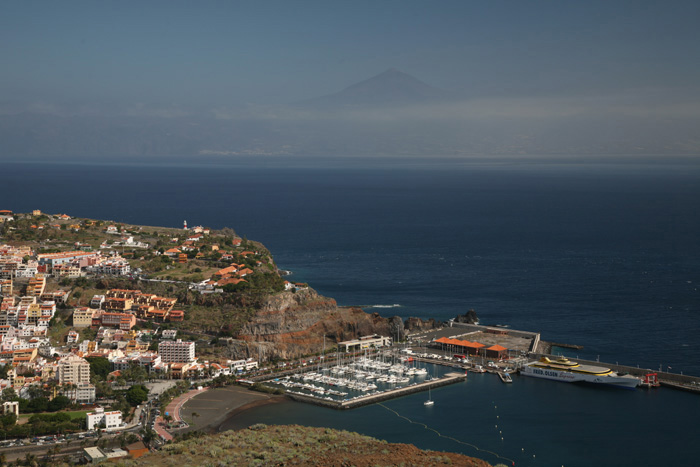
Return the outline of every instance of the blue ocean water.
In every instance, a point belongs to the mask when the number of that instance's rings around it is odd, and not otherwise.
[[[667,389],[630,391],[611,388],[596,388],[516,376],[510,385],[503,384],[498,377],[488,374],[470,374],[467,381],[431,391],[435,406],[425,408],[426,394],[417,394],[347,411],[340,411],[291,402],[266,406],[242,413],[225,423],[222,429],[240,429],[256,423],[283,424],[329,427],[362,433],[392,442],[409,443],[425,449],[460,453],[485,460],[489,463],[522,466],[564,466],[568,467],[696,465],[696,449],[689,440],[697,431],[697,395]]]
[[[178,227],[186,219],[189,225],[229,226],[240,234],[265,243],[281,267],[294,271],[294,280],[303,281],[343,305],[364,305],[368,311],[445,320],[475,308],[483,323],[541,332],[544,340],[584,345],[580,357],[700,375],[700,294],[700,164],[689,159],[666,163],[480,162],[456,160],[345,160],[329,163],[311,159],[288,162],[266,159],[212,164],[4,164],[0,193],[0,208],[24,212],[34,209],[134,223]],[[522,440],[507,450],[532,449],[540,460],[546,451],[566,454],[535,465],[587,465],[577,453],[592,455],[591,447],[604,446],[602,453],[619,462],[596,465],[623,465],[629,442],[628,431],[650,446],[672,446],[685,430],[697,433],[698,402],[690,395],[669,391],[621,393],[518,379],[510,390],[489,381],[469,380],[464,397],[459,387],[442,389],[456,412],[433,421],[453,436],[472,439],[489,417],[491,392],[511,401],[509,417]],[[386,439],[398,425],[386,409],[373,407],[355,413],[376,415],[384,409],[383,437],[361,415],[318,415],[319,419],[339,420]],[[401,439],[418,444],[430,439],[409,423]],[[644,438],[639,427],[643,425],[671,427],[657,438]],[[410,402],[399,399],[399,411],[415,412]],[[690,460],[690,452],[679,445],[674,451],[682,459]],[[294,416],[321,409],[288,408]],[[548,438],[569,447],[565,451],[552,448]],[[599,432],[611,437],[610,443],[599,440]],[[443,446],[445,440],[438,437],[433,446]],[[453,444],[439,449],[458,450]],[[615,450],[615,440],[624,445]]]

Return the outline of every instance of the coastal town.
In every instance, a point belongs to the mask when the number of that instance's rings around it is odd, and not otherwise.
[[[172,388],[177,381],[218,380],[256,370],[260,364],[253,358],[228,358],[207,340],[189,332],[184,322],[189,318],[176,296],[168,296],[168,292],[223,295],[262,284],[280,290],[303,290],[307,285],[290,283],[281,278],[268,252],[259,245],[236,236],[230,229],[220,234],[199,226],[158,231],[116,223],[74,218],[65,214],[48,215],[38,210],[24,215],[2,210],[0,216],[0,387],[3,411],[1,430],[6,438],[34,438],[39,435],[54,435],[87,430],[117,430],[141,425],[139,414],[134,409],[147,400],[146,382],[167,381]],[[77,409],[82,418],[64,423],[33,414],[54,413],[70,408]],[[162,294],[152,293],[128,286],[138,281],[163,290]],[[200,357],[198,342],[207,348],[207,358]]]

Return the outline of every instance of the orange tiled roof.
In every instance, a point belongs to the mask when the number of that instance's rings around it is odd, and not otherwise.
[[[482,348],[486,345],[476,342],[472,342],[464,340],[452,339],[444,337],[436,340],[435,342],[450,345],[473,348]]]
[[[506,348],[496,344],[486,349],[487,350],[500,351],[504,351],[508,349]]]

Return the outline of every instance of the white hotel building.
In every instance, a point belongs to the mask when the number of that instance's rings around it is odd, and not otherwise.
[[[183,341],[179,339],[176,341],[161,341],[158,346],[158,353],[160,354],[162,362],[173,363],[189,363],[195,361],[195,343],[191,341]]]

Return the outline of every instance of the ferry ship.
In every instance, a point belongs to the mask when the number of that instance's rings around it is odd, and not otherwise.
[[[522,367],[520,371],[522,375],[547,379],[566,382],[585,382],[599,384],[604,384],[629,389],[635,389],[640,383],[639,379],[630,375],[619,375],[608,368],[589,365],[582,365],[564,358],[559,358],[551,361],[548,357],[543,357],[538,361],[529,363]]]

